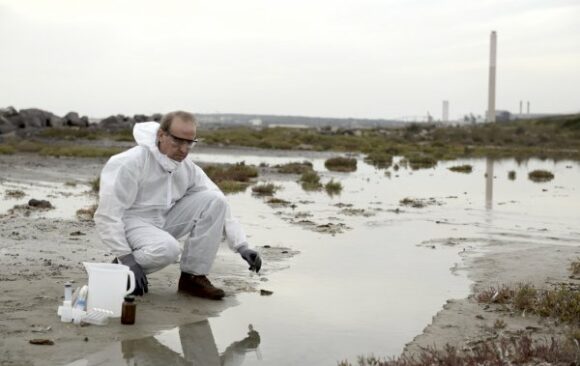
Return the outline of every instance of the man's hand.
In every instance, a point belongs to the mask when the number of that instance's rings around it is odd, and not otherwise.
[[[128,254],[117,258],[119,262],[124,265],[127,265],[134,274],[135,278],[135,289],[133,293],[134,295],[141,296],[148,292],[148,281],[144,272],[140,265],[135,261],[133,254]]]
[[[260,255],[254,250],[250,249],[245,245],[238,249],[238,251],[244,260],[250,265],[249,269],[250,271],[254,271],[257,273],[259,272],[261,268],[262,262]]]

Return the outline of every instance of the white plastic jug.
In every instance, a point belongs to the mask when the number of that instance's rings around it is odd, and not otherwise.
[[[134,274],[127,265],[108,263],[93,263],[83,262],[88,274],[88,293],[87,312],[95,308],[109,310],[113,312],[112,317],[121,317],[122,304],[125,296],[133,292],[135,288],[135,279]],[[129,279],[129,289],[127,289],[127,279]]]

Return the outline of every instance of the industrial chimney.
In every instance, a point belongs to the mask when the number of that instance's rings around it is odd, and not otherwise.
[[[495,122],[495,103],[496,81],[496,48],[497,38],[496,31],[492,31],[490,38],[490,55],[489,78],[488,97],[487,122]]]

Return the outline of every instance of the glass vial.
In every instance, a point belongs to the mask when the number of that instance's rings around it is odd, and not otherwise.
[[[122,306],[121,323],[124,324],[133,324],[135,323],[136,311],[136,305],[134,302],[135,298],[131,295],[127,295],[124,299]]]
[[[70,305],[72,302],[72,285],[70,282],[66,282],[64,285],[64,301],[69,303]]]

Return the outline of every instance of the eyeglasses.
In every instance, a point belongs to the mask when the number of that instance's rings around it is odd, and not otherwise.
[[[171,138],[171,142],[176,146],[180,146],[179,147],[183,146],[187,146],[189,148],[193,148],[199,140],[196,138],[192,140],[185,139],[175,136],[168,131],[163,131]]]

